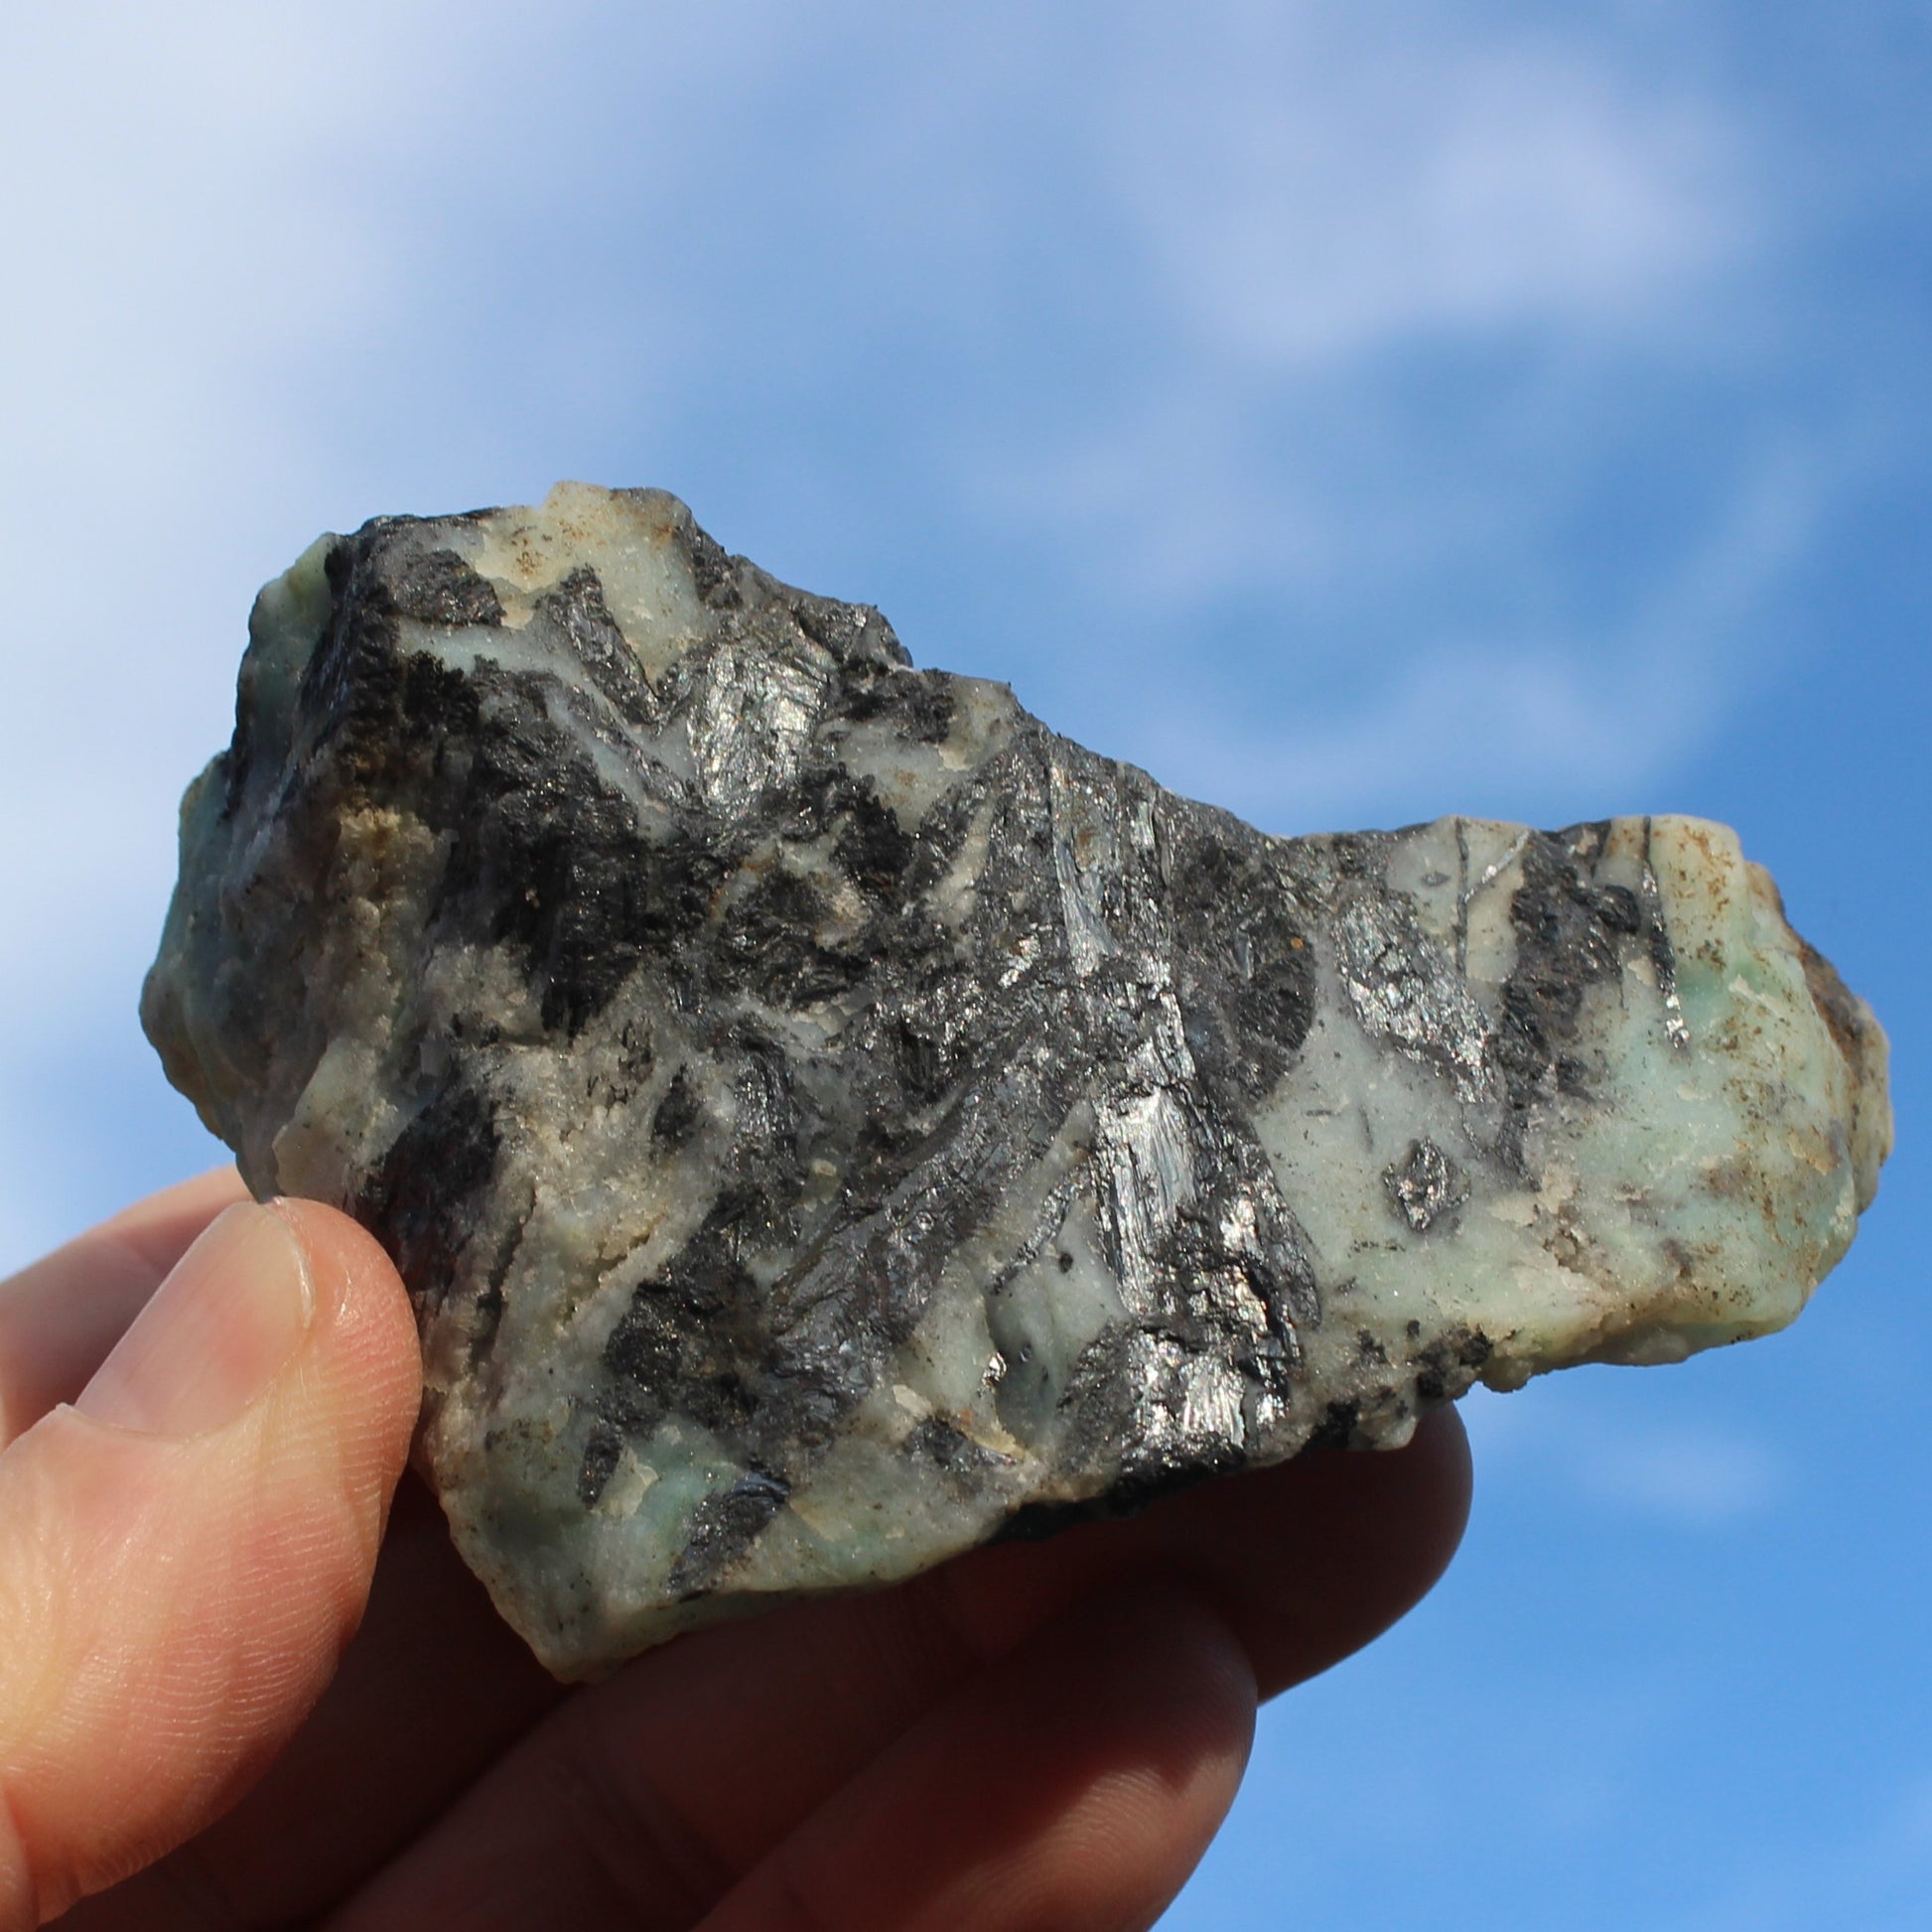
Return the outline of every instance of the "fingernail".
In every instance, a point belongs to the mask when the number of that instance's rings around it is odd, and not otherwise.
[[[307,1332],[314,1309],[306,1255],[286,1221],[271,1209],[246,1202],[226,1208],[190,1247],[82,1392],[75,1405],[85,1415],[121,1428],[174,1437],[195,1435],[229,1423],[270,1387]]]

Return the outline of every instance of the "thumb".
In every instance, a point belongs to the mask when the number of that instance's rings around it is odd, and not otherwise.
[[[72,1406],[54,1409],[0,1454],[0,1932],[37,1925],[193,1836],[243,1794],[314,1705],[361,1614],[391,1492],[404,1463],[420,1392],[415,1327],[396,1272],[371,1238],[345,1216],[309,1202],[232,1205],[190,1248]]]

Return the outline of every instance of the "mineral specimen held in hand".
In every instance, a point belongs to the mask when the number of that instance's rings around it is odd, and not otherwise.
[[[1889,1140],[1882,1036],[1722,828],[1679,818],[1617,819],[1547,833],[1457,818],[1395,832],[1278,840],[1052,734],[999,685],[915,668],[878,612],[795,592],[718,548],[671,496],[562,485],[539,508],[376,522],[316,544],[255,606],[232,742],[183,804],[183,872],[143,1013],[171,1076],[236,1151],[249,1184],[345,1205],[397,1256],[420,1313],[429,1391],[420,1449],[463,1552],[548,1666],[579,1677],[697,1622],[796,1593],[897,1579],[1001,1532],[1035,1530],[1319,1444],[1397,1444],[1429,1404],[1577,1360],[1661,1361],[1785,1324],[1848,1245]]]

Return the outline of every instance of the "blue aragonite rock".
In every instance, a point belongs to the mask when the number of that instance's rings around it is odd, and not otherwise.
[[[1277,840],[1053,735],[998,684],[915,669],[878,612],[793,592],[714,544],[669,495],[561,485],[541,507],[376,522],[317,544],[256,603],[231,743],[183,804],[182,877],[142,1011],[151,1038],[257,1191],[317,1196],[354,1212],[396,1255],[420,1313],[429,1388],[420,1451],[465,1556],[552,1670],[586,1677],[689,1625],[800,1593],[898,1579],[988,1538],[1128,1507],[1178,1484],[1328,1444],[1399,1444],[1428,1405],[1578,1360],[1662,1361],[1785,1324],[1849,1244],[1890,1139],[1882,1036],[1722,828],[1681,818],[1615,819],[1549,833],[1456,818],[1397,832]]]

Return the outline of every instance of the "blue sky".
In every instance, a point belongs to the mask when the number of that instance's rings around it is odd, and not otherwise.
[[[559,476],[672,487],[719,538],[799,584],[881,604],[921,662],[1007,678],[1053,725],[1285,833],[1468,811],[1554,823],[1620,810],[1693,810],[1729,821],[1893,1034],[1901,1149],[1853,1257],[1789,1335],[1666,1372],[1583,1371],[1469,1406],[1480,1491],[1469,1543],[1444,1589],[1388,1641],[1271,1712],[1236,1819],[1170,1922],[1183,1928],[1309,1923],[1872,1931],[1919,1924],[1932,1867],[1926,1510],[1925,1091],[1932,353],[1932,20],[1922,5],[1388,4],[588,6],[395,0],[305,9],[72,4],[12,24],[1,142],[14,295],[0,315],[0,564],[9,590],[0,731],[0,1267],[212,1155],[140,1041],[132,1007],[172,879],[174,799],[226,734],[247,600],[322,527],[537,496]]]

